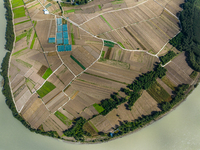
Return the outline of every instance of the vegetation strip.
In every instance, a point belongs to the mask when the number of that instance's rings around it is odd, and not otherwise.
[[[29,22],[31,20],[27,20],[17,23],[13,24],[15,25],[17,25],[27,22]]]
[[[108,22],[102,15],[100,15],[101,17],[107,24],[113,31],[114,29]]]
[[[35,33],[31,44],[30,49],[33,49],[34,44],[37,37],[37,34]]]
[[[104,79],[108,80],[119,83],[129,85],[127,83],[123,82],[122,82],[108,78],[97,75],[86,72],[83,73],[90,75]]]
[[[62,122],[68,126],[70,126],[72,123],[72,121],[65,116],[65,115],[58,111],[56,111],[55,114],[55,116],[59,118]]]
[[[86,69],[78,60],[71,55],[69,56],[84,70]]]
[[[167,51],[169,52],[165,55],[160,57],[159,58],[161,62],[163,66],[164,65],[170,61],[170,60],[176,56],[176,53],[175,52],[170,50],[171,51]]]

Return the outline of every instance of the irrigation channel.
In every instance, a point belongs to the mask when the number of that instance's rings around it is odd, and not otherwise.
[[[12,116],[11,112],[8,108],[5,103],[5,98],[0,91],[0,150],[81,150],[122,150],[164,150],[200,150],[200,129],[199,131],[200,123],[200,118],[199,120],[200,112],[200,86],[198,86],[188,98],[179,106],[173,111],[163,118],[158,121],[139,131],[135,133],[122,138],[117,139],[106,143],[89,145],[85,144],[74,144],[68,143],[48,137],[32,133],[27,129],[18,121]],[[0,18],[1,22],[0,35],[0,60],[1,62],[6,52],[4,49],[5,40],[4,37],[5,33],[6,21],[4,16],[5,10],[3,7],[3,1],[0,1]],[[0,81],[2,78],[0,76]]]

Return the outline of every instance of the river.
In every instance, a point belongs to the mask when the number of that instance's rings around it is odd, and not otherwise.
[[[163,118],[149,126],[135,133],[119,139],[105,143],[101,144],[86,145],[73,144],[65,143],[65,142],[33,133],[32,133],[27,129],[17,120],[13,118],[11,112],[8,108],[5,103],[5,98],[0,91],[0,150],[95,150],[160,150],[200,150],[200,100],[199,96],[200,86],[198,86],[188,98],[178,107],[173,111]],[[0,35],[0,62],[1,62],[6,52],[4,49],[5,40],[4,37],[6,22],[4,15],[6,10],[3,7],[3,3],[1,0],[0,5],[0,18],[1,22]],[[0,81],[2,78],[0,76]]]

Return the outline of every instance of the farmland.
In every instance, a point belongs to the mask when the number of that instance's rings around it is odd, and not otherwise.
[[[193,84],[196,81],[199,74],[189,67],[186,61],[186,56],[184,52],[180,52],[167,42],[180,32],[179,20],[176,15],[183,9],[179,7],[183,0],[170,1],[166,0],[110,0],[104,1],[94,0],[85,5],[78,5],[70,6],[61,2],[61,8],[56,1],[32,1],[12,0],[12,6],[15,36],[15,40],[14,47],[10,56],[8,74],[11,92],[16,110],[31,128],[40,130],[42,126],[45,132],[54,131],[62,140],[81,141],[103,140],[111,138],[109,133],[120,134],[125,132],[121,127],[122,124],[130,123],[135,125],[139,124],[141,118],[148,121],[148,118],[155,119],[156,115],[164,113],[167,109],[168,104],[174,105],[174,94],[179,87],[181,89],[177,92],[184,92],[186,87]],[[50,14],[44,14],[44,7],[48,10]]]

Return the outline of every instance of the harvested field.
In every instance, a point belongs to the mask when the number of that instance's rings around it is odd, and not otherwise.
[[[61,58],[67,67],[76,75],[77,75],[83,71],[83,69],[74,61],[70,58],[70,55],[71,51],[70,53],[66,52],[59,52],[59,54],[61,57]]]
[[[122,87],[126,87],[127,84],[125,83],[121,83],[118,81],[113,80],[108,78],[105,78],[100,76],[96,76],[92,74],[85,73],[81,75],[77,80],[90,84],[91,84],[105,88],[116,90],[118,90]]]
[[[111,93],[115,92],[118,90],[113,91],[115,90],[109,90],[111,89],[104,88],[94,85],[83,82],[76,80],[78,81],[74,81],[71,85],[73,88],[83,93],[88,93],[86,94],[98,100],[99,100],[98,104],[102,99],[109,98]],[[65,92],[66,93],[68,92],[68,88]]]
[[[55,73],[56,75],[64,85],[68,85],[74,77],[74,75],[66,68],[68,67],[65,67],[64,65],[58,69]]]
[[[55,96],[47,102],[45,104],[47,107],[51,112],[55,112],[57,110],[62,106],[70,100],[68,99],[70,98],[66,97],[66,95],[62,92],[60,93],[59,94]]]
[[[51,28],[52,22],[55,22],[55,20],[46,20],[44,21],[38,21],[36,26],[36,30],[38,38],[39,39],[44,50],[45,51],[54,51],[56,50],[55,46],[56,48],[56,45],[51,43],[48,43],[48,39],[51,32]]]
[[[186,63],[186,59],[185,52],[184,52],[180,54],[179,55],[171,61],[181,68],[182,71],[188,75],[190,75],[193,71],[189,66],[187,62]]]
[[[36,94],[34,94],[28,101],[24,107],[21,112],[22,115],[25,119],[31,126],[32,127],[36,129],[42,124],[44,120],[46,120],[50,113],[48,111],[42,102],[42,100],[38,98],[38,95]]]
[[[46,66],[42,65],[38,72],[36,73],[42,77],[44,73],[45,73],[48,68]]]
[[[168,78],[177,86],[180,84],[185,83],[185,84],[189,84],[193,81],[192,80],[189,76],[189,75],[185,73],[182,69],[183,68],[180,68],[177,64],[173,63],[173,61],[166,66],[164,67],[167,69],[167,73],[166,73]]]
[[[110,129],[113,127],[112,126],[108,120],[106,119],[107,118],[101,115],[100,115],[96,117],[90,120],[90,121],[95,127],[99,132],[103,132],[107,133],[112,130],[114,129]]]

